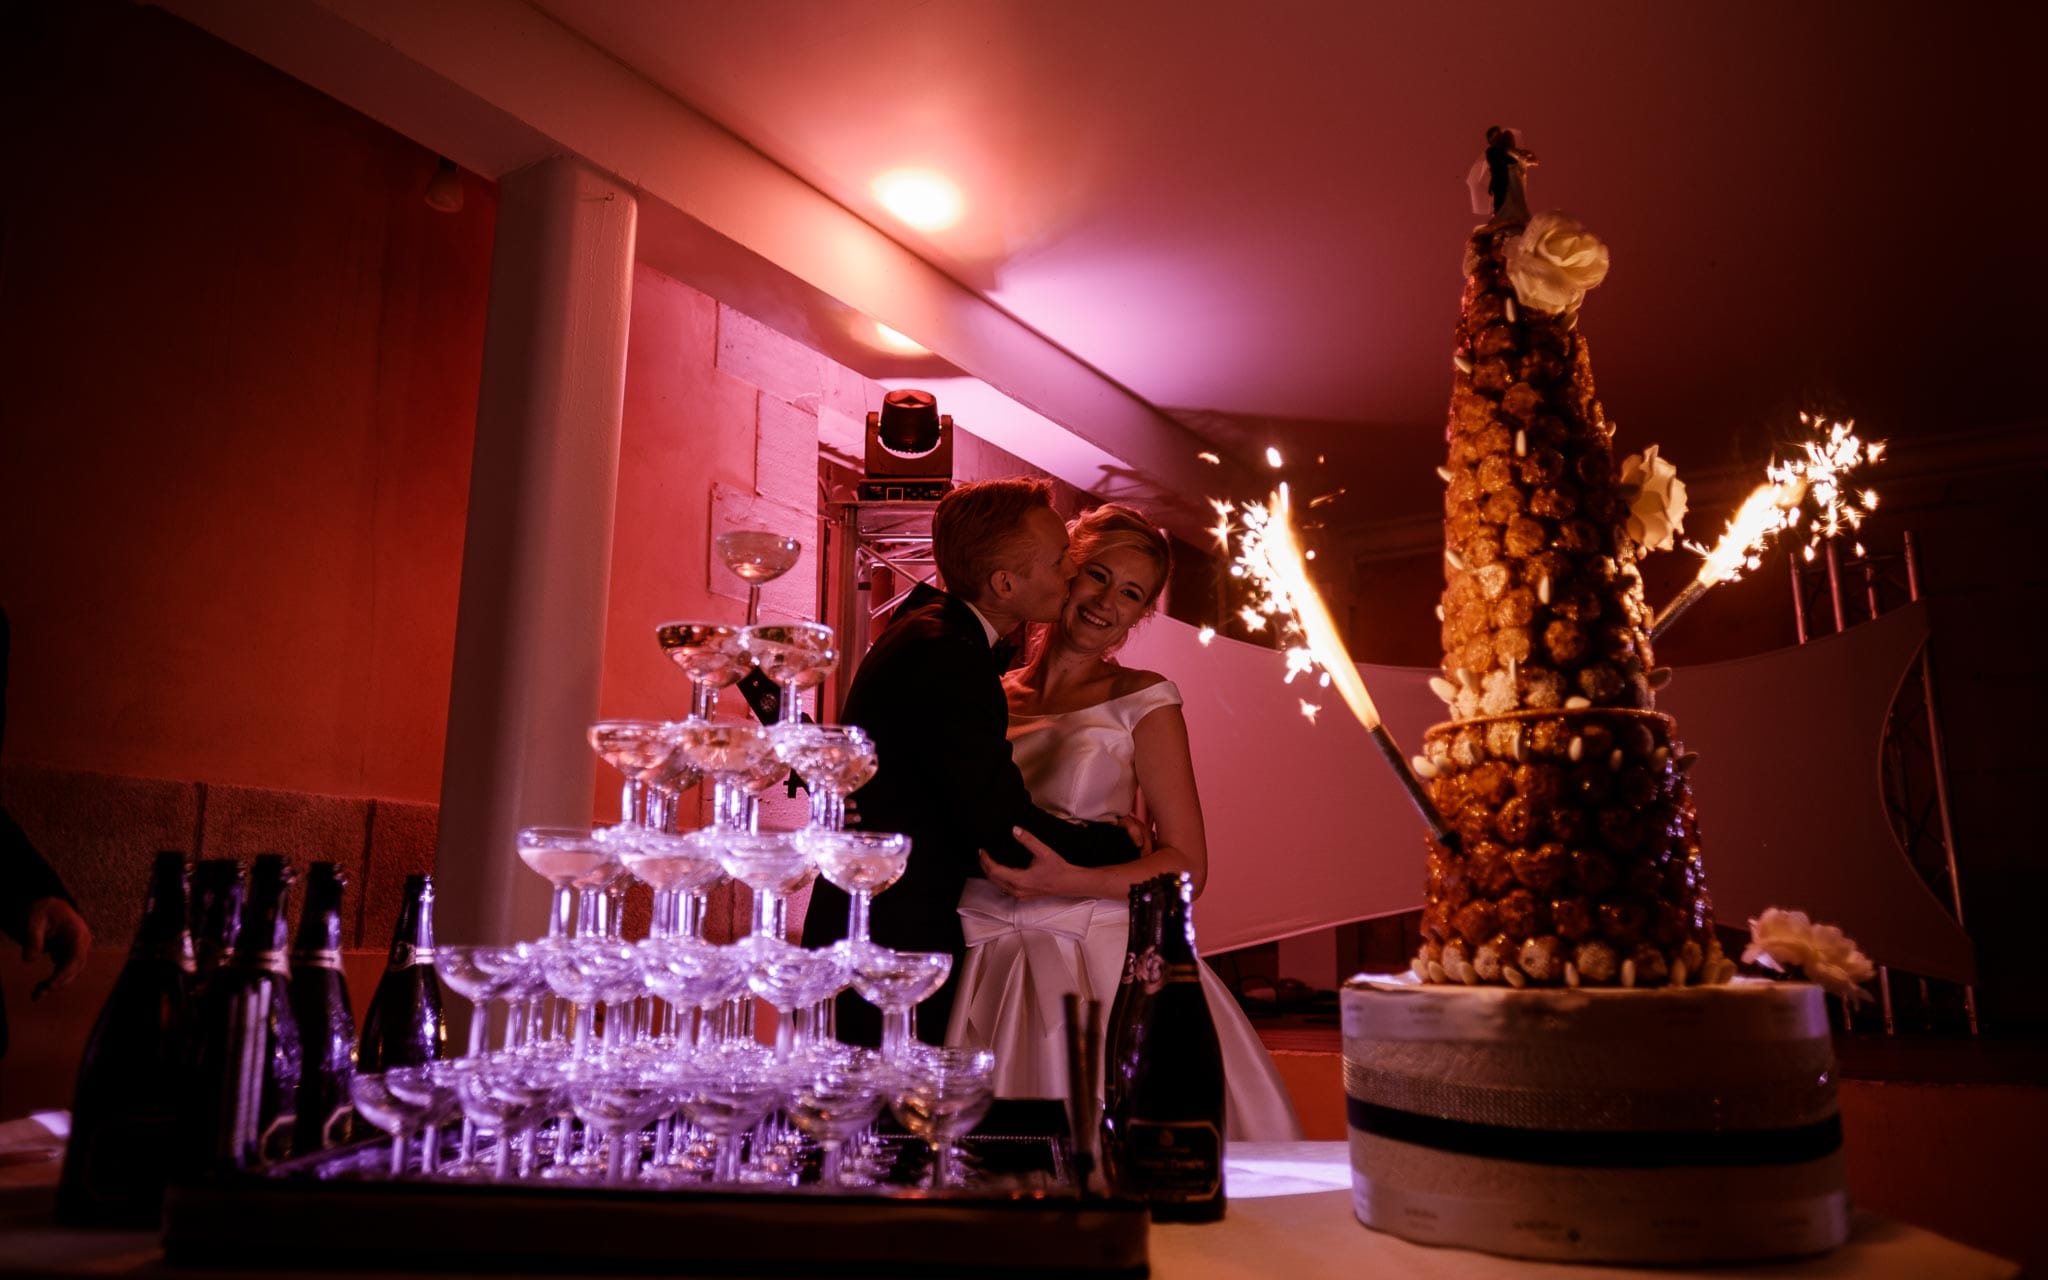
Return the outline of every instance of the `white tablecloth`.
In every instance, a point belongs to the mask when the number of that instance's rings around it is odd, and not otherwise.
[[[1205,1226],[1156,1224],[1150,1236],[1154,1280],[1354,1280],[1362,1276],[1412,1277],[1416,1280],[1473,1280],[1525,1275],[1533,1280],[1667,1280],[1680,1272],[1597,1265],[1520,1262],[1477,1253],[1418,1245],[1362,1227],[1352,1213],[1347,1145],[1341,1142],[1235,1143],[1229,1150],[1225,1180],[1230,1200],[1224,1222]],[[1970,1280],[2016,1277],[2017,1265],[1919,1229],[1866,1213],[1856,1213],[1849,1242],[1835,1253],[1812,1259],[1703,1270],[1700,1275],[1721,1278],[1835,1277]]]

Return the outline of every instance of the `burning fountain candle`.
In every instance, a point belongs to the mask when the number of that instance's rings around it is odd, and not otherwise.
[[[1355,663],[1349,657],[1335,623],[1308,574],[1307,559],[1291,525],[1289,490],[1282,482],[1267,504],[1214,502],[1220,520],[1214,532],[1227,551],[1235,534],[1238,550],[1230,572],[1250,582],[1258,593],[1257,602],[1241,611],[1249,627],[1259,631],[1271,619],[1279,624],[1283,641],[1299,639],[1284,650],[1287,664],[1285,682],[1319,667],[1325,684],[1333,685],[1395,773],[1413,803],[1440,842],[1452,845],[1457,839],[1425,792],[1384,724]],[[1313,724],[1319,706],[1303,699],[1302,712]]]
[[[1804,554],[1811,561],[1822,543],[1846,530],[1856,530],[1878,501],[1875,490],[1866,488],[1852,493],[1845,484],[1847,474],[1858,466],[1882,460],[1884,441],[1864,442],[1854,435],[1852,420],[1829,423],[1822,438],[1802,442],[1803,457],[1767,466],[1767,481],[1751,492],[1729,522],[1720,540],[1710,549],[1692,541],[1684,544],[1703,559],[1695,579],[1659,612],[1647,634],[1654,642],[1709,589],[1759,566],[1762,554],[1778,534],[1799,524],[1809,498],[1815,509]],[[1817,427],[1820,420],[1802,412],[1801,423]]]

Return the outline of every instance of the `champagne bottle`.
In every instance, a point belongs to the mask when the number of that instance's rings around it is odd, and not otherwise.
[[[1155,1221],[1214,1221],[1224,1216],[1224,1077],[1219,1042],[1202,987],[1191,918],[1192,879],[1180,873],[1160,887],[1162,925],[1157,953],[1143,958],[1131,986],[1144,997],[1133,1009],[1126,1036],[1130,1047],[1117,1141],[1115,1192],[1149,1202]]]
[[[1146,968],[1148,955],[1156,962],[1160,928],[1158,879],[1132,885],[1129,891],[1129,916],[1127,949],[1116,995],[1113,999],[1104,1034],[1105,1061],[1101,1145],[1104,1175],[1114,1189],[1117,1183],[1121,1132],[1126,1118],[1123,1109],[1134,1067],[1130,1030],[1137,1007],[1145,998],[1143,986],[1136,981],[1139,973]]]
[[[311,865],[299,925],[291,954],[290,999],[303,1050],[294,1145],[296,1153],[304,1154],[347,1143],[353,1135],[350,1083],[356,1061],[356,1029],[341,958],[341,909],[347,879],[335,863],[323,861]]]
[[[196,994],[213,972],[222,967],[233,947],[244,890],[244,866],[238,859],[203,859],[196,864],[191,880],[190,929],[195,948],[196,979],[191,990]]]
[[[232,953],[200,990],[194,1024],[191,1067],[183,1118],[182,1152],[193,1173],[203,1176],[231,1173],[283,1158],[292,1150],[301,1062],[300,1040],[290,1004],[287,959],[287,913],[292,871],[281,854],[261,854],[255,861],[241,907]]]
[[[406,878],[403,904],[394,932],[387,965],[365,1017],[357,1067],[365,1073],[421,1064],[445,1057],[447,1030],[442,1011],[440,982],[434,968],[433,912],[434,888],[431,875],[413,874]]]
[[[71,1130],[58,1193],[58,1217],[66,1225],[156,1226],[175,1141],[185,1012],[195,962],[188,923],[185,855],[162,851],[155,857],[142,919],[127,960],[89,1036],[75,1089]]]

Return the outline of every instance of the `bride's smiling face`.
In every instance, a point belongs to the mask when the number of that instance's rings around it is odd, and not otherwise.
[[[1090,651],[1108,649],[1122,641],[1132,626],[1142,619],[1159,589],[1161,569],[1152,558],[1133,546],[1107,546],[1082,563],[1071,584],[1060,624],[1075,647]]]

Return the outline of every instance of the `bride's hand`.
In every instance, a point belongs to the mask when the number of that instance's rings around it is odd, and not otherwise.
[[[984,850],[978,854],[986,878],[1009,896],[1022,900],[1051,896],[1089,896],[1084,892],[1077,892],[1074,880],[1078,869],[1028,832],[1016,828],[1013,834],[1021,846],[1032,855],[1032,861],[1024,868],[1007,867],[992,860]]]

